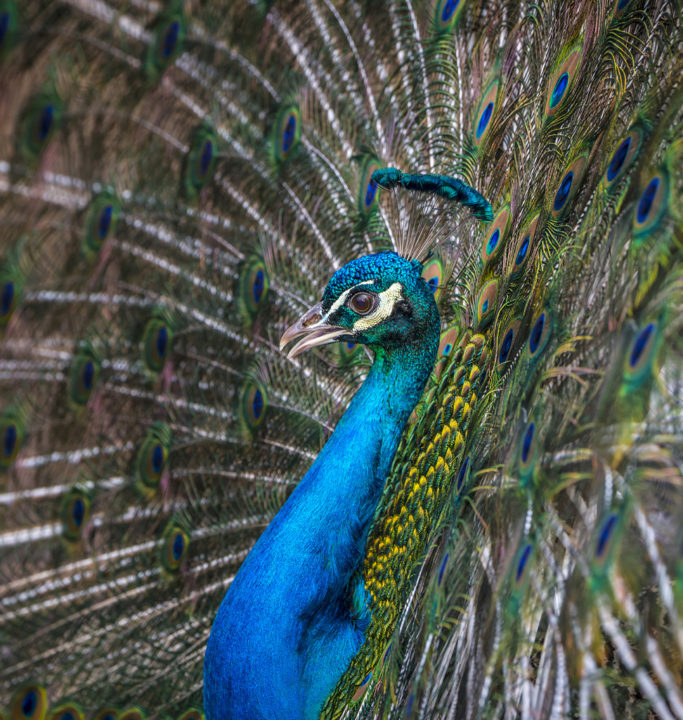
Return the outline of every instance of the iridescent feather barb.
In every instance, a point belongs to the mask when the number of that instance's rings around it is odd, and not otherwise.
[[[203,720],[204,656],[214,617],[258,540],[340,430],[352,437],[333,453],[341,468],[327,485],[333,499],[319,503],[275,557],[277,572],[258,572],[245,612],[274,605],[273,616],[238,623],[234,634],[256,643],[237,667],[253,674],[215,716],[283,718],[315,688],[298,718],[392,719],[483,717],[683,717],[683,481],[681,477],[683,104],[680,8],[674,0],[603,0],[567,3],[502,0],[379,0],[375,2],[115,2],[111,0],[0,0],[0,716],[13,720]],[[336,342],[288,358],[277,341],[300,318],[333,325]],[[286,666],[275,626],[295,617],[301,665]],[[264,698],[293,700],[282,712],[241,712],[258,687]],[[435,302],[441,327],[413,333]],[[366,446],[378,438],[397,450],[391,458]],[[420,378],[426,384],[413,410],[406,408]],[[340,421],[355,396],[365,410]],[[397,346],[404,356],[382,377]],[[327,649],[348,638],[352,642],[335,655]],[[396,437],[397,405],[406,428]]]

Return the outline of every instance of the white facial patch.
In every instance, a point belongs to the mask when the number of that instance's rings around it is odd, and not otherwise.
[[[396,282],[382,292],[378,294],[379,303],[376,309],[370,314],[361,318],[355,322],[353,327],[354,331],[362,331],[367,330],[377,325],[387,319],[392,313],[397,302],[401,301],[403,297],[400,283]]]

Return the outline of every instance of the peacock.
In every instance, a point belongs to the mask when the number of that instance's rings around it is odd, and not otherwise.
[[[679,0],[345,0],[0,0],[0,719],[5,720],[304,720],[683,717],[683,205],[683,36]]]

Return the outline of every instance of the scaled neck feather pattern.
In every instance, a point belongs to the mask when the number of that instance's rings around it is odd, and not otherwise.
[[[429,291],[421,279],[420,300],[426,308],[426,320],[409,341],[388,349],[375,347],[376,359],[366,379],[313,465],[254,547],[235,578],[216,617],[205,658],[204,701],[207,720],[243,719],[314,720],[362,643],[368,620],[364,588],[350,586],[352,577],[360,565],[369,527],[405,423],[420,397],[435,360],[439,338],[439,313]]]

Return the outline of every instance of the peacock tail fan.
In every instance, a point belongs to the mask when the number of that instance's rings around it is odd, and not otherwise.
[[[442,330],[435,368],[403,434],[352,581],[352,601],[367,610],[365,642],[323,706],[324,718],[683,717],[683,480],[681,466],[683,171],[683,65],[680,8],[674,0],[605,0],[565,3],[459,0],[383,0],[376,2],[118,2],[114,0],[0,0],[0,717],[40,720],[202,720],[202,663],[211,624],[239,566],[317,455],[368,372],[371,360],[360,346],[342,342],[289,359],[277,346],[282,331],[319,299],[333,272],[358,256],[393,249],[417,260],[440,309]]]

